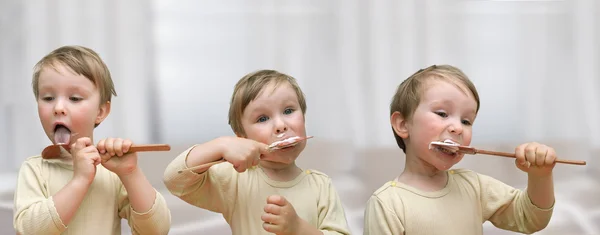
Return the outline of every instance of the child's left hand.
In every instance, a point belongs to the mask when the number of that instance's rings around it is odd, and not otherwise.
[[[523,144],[517,147],[515,151],[516,157],[516,166],[521,170],[531,175],[542,176],[551,174],[552,171],[555,165],[556,155],[554,149],[545,145],[533,142]]]
[[[267,198],[267,204],[264,209],[266,213],[261,216],[261,218],[264,222],[263,227],[267,232],[274,233],[278,235],[288,235],[295,234],[300,231],[298,231],[300,220],[293,207],[284,197],[276,195],[272,195]]]
[[[132,141],[127,139],[124,140],[120,138],[108,138],[102,140],[97,144],[97,148],[100,154],[101,154],[102,164],[105,168],[113,172],[119,176],[127,175],[133,172],[137,169],[137,153],[127,153],[132,145]]]

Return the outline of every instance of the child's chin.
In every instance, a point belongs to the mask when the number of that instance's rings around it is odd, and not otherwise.
[[[445,171],[449,170],[454,166],[452,165],[441,165],[437,167],[436,166],[437,170],[441,171]]]
[[[453,159],[453,161],[442,161],[437,163],[436,167],[438,170],[443,171],[449,170],[455,166],[455,165],[459,163],[462,158],[462,156],[456,156],[456,159]]]
[[[262,159],[274,163],[288,165],[294,163],[298,156],[294,154],[291,152],[288,154],[281,152],[283,153],[277,154],[273,154],[268,157]]]

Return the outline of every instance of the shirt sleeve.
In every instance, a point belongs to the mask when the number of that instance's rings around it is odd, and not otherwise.
[[[18,175],[16,189],[14,195],[14,211],[13,224],[14,228],[18,234],[59,234],[65,231],[67,228],[62,221],[55,207],[52,196],[48,195],[46,183],[41,174],[42,162],[41,158],[32,158],[24,162],[20,168]]]
[[[228,223],[231,219],[232,212],[235,205],[238,191],[237,192],[238,173],[230,163],[220,163],[212,166],[206,171],[200,174],[191,171],[186,164],[187,157],[190,151],[197,146],[193,146],[182,153],[177,157],[168,165],[163,178],[165,185],[171,193],[186,202],[192,205],[215,212],[223,214]]]
[[[160,235],[169,233],[171,222],[171,218],[170,211],[163,196],[159,192],[155,190],[155,200],[151,208],[145,212],[136,212],[131,206],[126,189],[122,184],[120,184],[119,195],[119,215],[120,217],[128,220],[128,223],[131,229],[132,234],[154,235],[155,234]]]
[[[341,201],[330,179],[331,178],[326,178],[325,188],[321,190],[321,194],[320,199],[318,205],[318,216],[319,224],[318,229],[323,232],[324,235],[335,235],[342,234],[346,235],[350,234],[350,233],[342,202]]]
[[[480,186],[483,217],[484,220],[488,220],[497,227],[503,229],[517,232],[530,234],[541,230],[547,226],[551,218],[553,211],[553,207],[546,209],[539,208],[532,203],[526,191],[519,190],[489,176],[478,174]]]
[[[384,201],[376,195],[372,195],[367,202],[364,215],[364,235],[400,235],[404,234],[404,228],[402,223],[399,217],[392,208],[388,207]]]

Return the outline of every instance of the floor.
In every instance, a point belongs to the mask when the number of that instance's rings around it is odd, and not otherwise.
[[[363,205],[372,191],[388,180],[393,178],[402,168],[403,155],[397,149],[370,149],[358,151],[331,143],[323,143],[311,142],[297,163],[306,168],[318,169],[330,175],[345,205],[348,221],[353,234],[362,234]],[[561,165],[555,167],[556,197],[557,201],[553,218],[546,229],[535,234],[545,235],[564,234],[596,235],[600,233],[600,182],[598,174],[592,173],[594,168],[589,165],[585,167]],[[172,227],[170,234],[178,235],[197,234],[201,231],[205,234],[231,234],[229,228],[220,215],[191,206],[168,193],[162,183],[162,171],[175,154],[184,150],[185,146],[175,147],[169,154],[161,153],[148,153],[140,156],[140,162],[149,179],[156,188],[163,193],[172,212]],[[525,176],[515,169],[512,160],[502,158],[473,156],[465,158],[457,167],[466,167],[502,180],[509,184],[520,188],[524,186]],[[0,176],[4,179],[0,185],[0,234],[14,234],[12,223],[12,190],[16,181],[14,173],[5,173]],[[515,233],[500,230],[485,222],[483,226],[485,235],[506,235]],[[343,159],[348,157],[364,160],[351,163]],[[130,234],[127,225],[123,223],[123,234]]]

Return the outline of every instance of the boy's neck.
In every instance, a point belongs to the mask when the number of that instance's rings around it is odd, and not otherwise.
[[[408,157],[407,155],[405,167],[402,173],[398,176],[397,181],[403,183],[420,190],[427,191],[438,191],[442,189],[447,185],[448,180],[447,171],[441,171],[423,161],[417,157]]]
[[[263,161],[258,165],[268,177],[273,180],[280,181],[289,181],[295,179],[303,171],[298,167],[296,166],[295,162],[290,164],[284,165],[280,163],[275,163]]]

